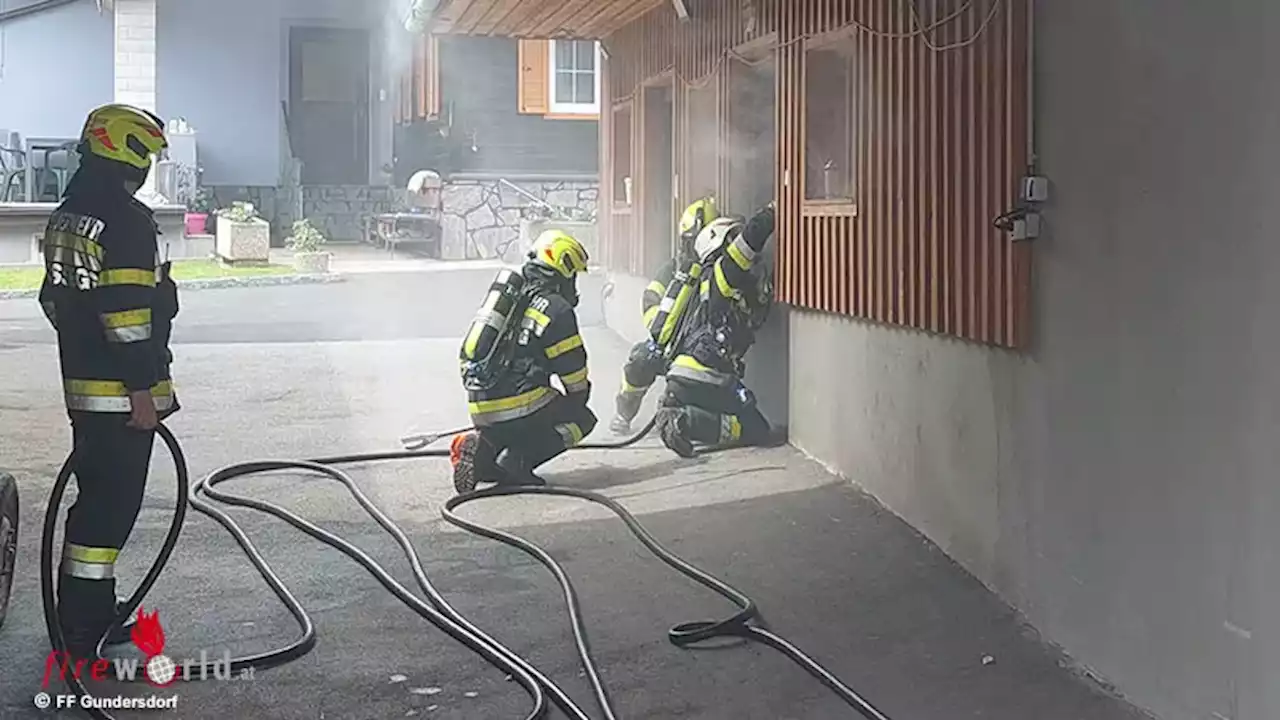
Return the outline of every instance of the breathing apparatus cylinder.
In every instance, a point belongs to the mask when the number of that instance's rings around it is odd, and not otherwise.
[[[685,268],[678,269],[675,274],[658,306],[658,310],[648,328],[650,336],[659,347],[665,349],[670,347],[696,288],[702,271],[702,266],[694,261]]]
[[[491,284],[485,301],[473,319],[460,350],[460,358],[463,376],[469,385],[478,383],[483,385],[497,376],[504,359],[503,348],[508,344],[503,341],[510,336],[516,325],[513,321],[522,310],[525,299],[525,280],[519,272],[504,268]]]

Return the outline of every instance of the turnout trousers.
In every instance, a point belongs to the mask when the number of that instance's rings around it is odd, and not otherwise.
[[[610,429],[619,435],[630,431],[630,424],[638,413],[645,397],[651,387],[658,377],[665,374],[666,364],[659,347],[651,340],[646,340],[634,345],[623,368],[623,381],[615,399],[616,413]]]
[[[72,418],[74,453],[74,475],[78,491],[77,498],[67,513],[65,534],[58,586],[59,613],[70,651],[83,651],[86,643],[91,647],[110,626],[116,614],[115,564],[120,551],[132,532],[142,504],[156,433],[127,427],[128,414],[75,413]]]
[[[723,447],[742,445],[761,445],[772,442],[772,428],[758,408],[753,394],[739,381],[729,384],[716,384],[679,377],[668,376],[658,415],[657,428],[665,446],[684,457],[694,457],[694,444]]]
[[[452,448],[455,488],[460,494],[474,490],[477,483],[484,482],[518,485],[546,484],[533,473],[539,467],[577,445],[594,430],[598,420],[593,412],[576,398],[561,395],[547,405],[527,416],[479,427],[474,431],[456,437]]]

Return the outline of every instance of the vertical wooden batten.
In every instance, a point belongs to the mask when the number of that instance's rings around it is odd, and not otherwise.
[[[1028,168],[1028,0],[996,0],[966,4],[960,0],[728,0],[706,0],[695,5],[692,19],[681,23],[669,6],[658,7],[609,36],[607,104],[632,98],[641,84],[671,70],[676,77],[676,167],[682,204],[701,186],[713,186],[721,196],[728,190],[733,119],[730,107],[732,48],[775,32],[778,299],[797,307],[840,314],[1012,348],[1026,345],[1031,248],[993,227],[992,220],[1015,204],[1019,181]],[[854,54],[849,79],[850,150],[854,203],[845,207],[805,200],[808,51],[837,31]],[[611,243],[637,237],[635,216],[610,218]],[[633,129],[631,152],[635,158],[645,154],[638,129]]]

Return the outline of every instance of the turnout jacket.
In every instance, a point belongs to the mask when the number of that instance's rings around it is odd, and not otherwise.
[[[741,232],[712,264],[700,282],[698,302],[694,308],[689,332],[682,338],[667,377],[725,386],[735,384],[743,373],[742,359],[754,341],[754,329],[751,322],[753,311],[758,299],[760,278],[753,272],[758,256],[774,230],[774,210],[766,208],[749,219]]]
[[[484,391],[468,390],[468,410],[476,426],[487,426],[529,416],[552,402],[561,395],[551,384],[551,376],[558,377],[568,398],[585,406],[589,402],[591,386],[588,375],[587,356],[574,309],[566,299],[559,294],[534,288],[529,290],[531,294],[514,337],[515,349],[509,369],[493,387]]]
[[[129,392],[150,390],[161,418],[179,409],[171,383],[169,342],[172,322],[178,311],[177,289],[169,275],[169,263],[159,263],[158,230],[151,210],[122,188],[101,189],[73,181],[65,198],[50,217],[41,243],[46,270],[38,300],[57,334],[65,404],[70,413],[130,413]]]

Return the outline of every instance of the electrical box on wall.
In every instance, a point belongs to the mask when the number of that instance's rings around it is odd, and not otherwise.
[[[1025,202],[1033,202],[1038,203],[1047,201],[1049,196],[1048,178],[1039,176],[1029,176],[1023,178],[1022,189],[1022,200]]]

